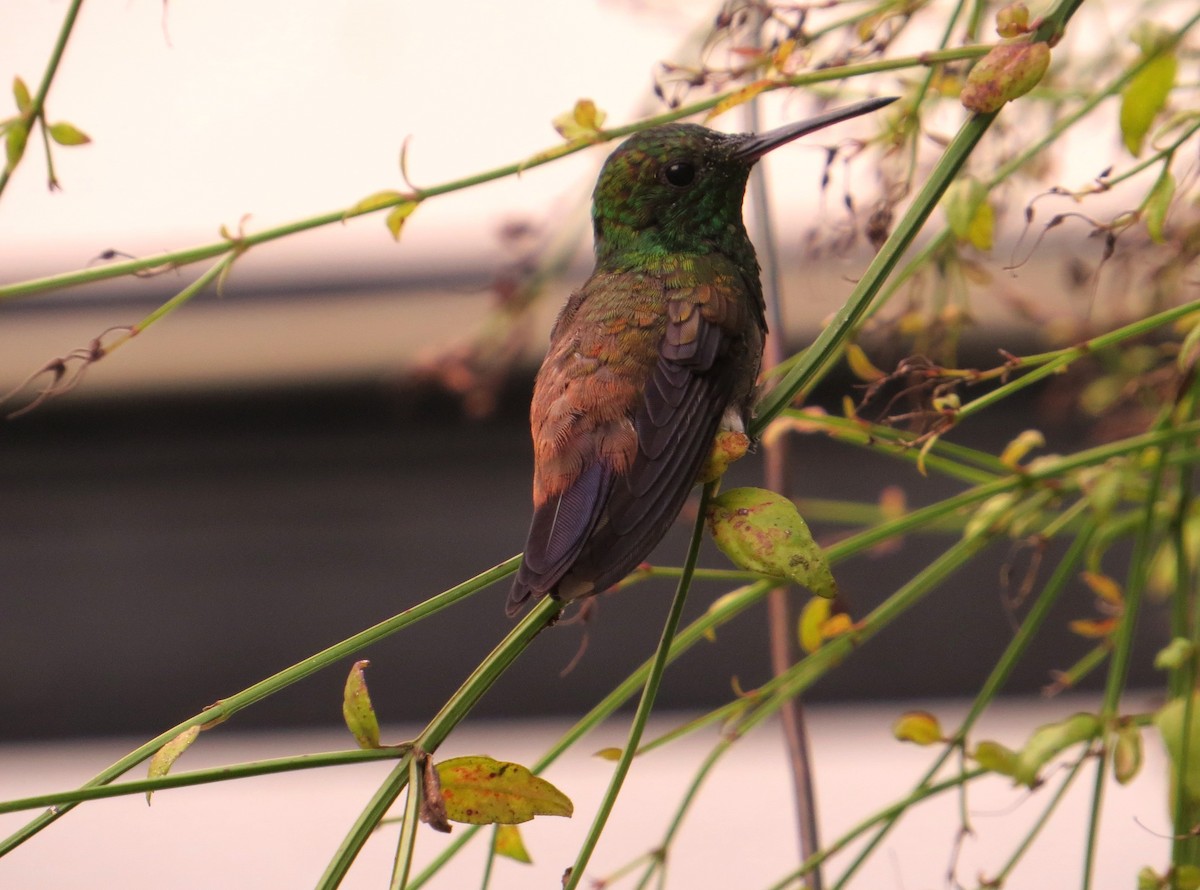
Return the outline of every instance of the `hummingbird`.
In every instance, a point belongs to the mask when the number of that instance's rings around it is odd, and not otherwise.
[[[568,602],[605,591],[645,559],[676,519],[720,429],[744,432],[750,418],[767,326],[757,258],[743,222],[741,208],[751,167],[769,151],[815,130],[881,108],[893,98],[863,101],[760,134],[726,134],[696,124],[673,123],[641,131],[625,140],[606,160],[593,192],[594,272],[566,301],[552,329],[549,350],[536,377],[530,415],[534,449],[533,516],[522,561],[508,598],[506,613],[512,618],[529,600],[548,595]]]

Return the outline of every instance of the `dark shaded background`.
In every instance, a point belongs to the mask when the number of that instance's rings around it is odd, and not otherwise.
[[[452,398],[371,382],[252,391],[58,401],[1,428],[4,533],[0,538],[0,738],[155,733],[209,704],[517,553],[526,531],[531,461],[526,419],[530,377],[511,382],[494,417],[467,421]],[[1001,599],[1000,566],[1014,554],[1010,541],[1001,541],[813,689],[816,700],[965,695],[975,691],[1013,631]],[[511,717],[584,711],[653,650],[673,585],[660,579],[604,600],[580,665],[565,678],[559,675],[579,646],[582,628],[564,625],[545,632],[479,706],[478,715]],[[511,625],[503,615],[504,583],[366,650],[375,707],[388,720],[426,720]],[[874,500],[885,485],[900,484],[914,507],[962,489],[944,478],[922,477],[907,463],[810,436],[792,439],[794,486],[797,496]],[[768,677],[762,609],[757,609],[687,655],[667,676],[660,702],[670,708],[708,707],[729,700],[732,676],[748,689]],[[853,614],[863,614],[945,548],[946,537],[909,538],[896,554],[856,559],[836,569]],[[249,727],[338,723],[347,661],[237,715],[236,724]],[[1094,616],[1091,593],[1076,583],[1005,691],[1034,692],[1091,646],[1065,630],[1069,618]],[[995,451],[1027,425],[1041,425],[1053,452],[1078,446],[1082,428],[1068,418],[1040,413],[1036,393],[971,421],[953,439]],[[677,565],[684,551],[689,523],[681,520],[653,559]],[[688,611],[695,616],[729,585],[697,584]],[[760,481],[757,457],[737,465],[726,485]],[[1150,682],[1151,640],[1142,640],[1133,683]],[[1141,626],[1143,637],[1162,638],[1164,624],[1156,614]],[[825,396],[835,403],[854,381],[834,380]],[[701,565],[726,567],[724,558],[707,544]],[[845,530],[814,526],[825,541]]]

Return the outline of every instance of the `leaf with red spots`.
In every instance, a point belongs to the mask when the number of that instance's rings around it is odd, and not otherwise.
[[[515,824],[527,821],[539,815],[572,816],[573,804],[565,795],[549,782],[532,774],[527,768],[518,764],[497,761],[486,756],[466,756],[443,761],[437,767],[447,817],[453,821],[472,824]]]

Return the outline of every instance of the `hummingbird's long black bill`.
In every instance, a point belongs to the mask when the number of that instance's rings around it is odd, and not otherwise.
[[[877,110],[895,101],[899,97],[884,97],[866,100],[829,111],[806,120],[790,124],[759,134],[750,134],[734,151],[732,158],[752,163],[773,149],[807,134],[839,122]]]

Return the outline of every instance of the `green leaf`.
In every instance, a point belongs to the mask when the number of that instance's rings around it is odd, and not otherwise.
[[[10,172],[14,170],[22,158],[28,138],[28,127],[24,121],[11,121],[5,135],[6,163],[6,171]]]
[[[31,112],[33,105],[31,95],[26,84],[19,76],[15,76],[13,82],[13,93],[17,107],[22,115],[27,115]]]
[[[1160,244],[1165,242],[1164,231],[1165,219],[1176,189],[1176,180],[1169,170],[1164,169],[1147,198],[1143,206],[1143,210],[1148,233],[1153,241]]]
[[[532,864],[532,859],[525,846],[518,826],[510,824],[497,824],[493,840],[493,850],[496,855],[505,857],[524,864]]]
[[[386,225],[395,241],[399,240],[402,228],[407,219],[417,207],[417,202],[409,200],[395,207],[388,215],[386,219]]]
[[[197,724],[190,727],[179,734],[169,741],[154,754],[150,761],[148,769],[148,779],[160,778],[167,775],[175,761],[188,749],[198,736],[201,730],[201,725]],[[152,791],[146,791],[147,804],[151,802]]]
[[[791,500],[769,490],[748,487],[728,490],[711,500],[706,519],[715,543],[736,566],[771,577],[794,581],[820,596],[831,597],[837,594],[837,586],[823,553]]]
[[[572,816],[573,804],[565,795],[549,782],[532,774],[526,767],[513,763],[500,762],[486,756],[466,756],[452,759],[436,764],[447,816],[453,821],[472,824],[515,824],[527,821],[539,815]]]
[[[345,723],[362,749],[376,749],[381,747],[379,725],[370,698],[363,670],[370,664],[369,660],[360,660],[353,665],[345,683],[342,709]]]
[[[1177,60],[1174,53],[1164,52],[1154,58],[1131,80],[1122,93],[1119,120],[1123,143],[1135,158],[1141,154],[1146,136],[1155,118],[1164,107],[1167,97],[1174,85],[1177,71]]]
[[[48,127],[48,133],[52,140],[63,146],[75,146],[90,143],[91,138],[72,124],[65,122],[59,122]]]

